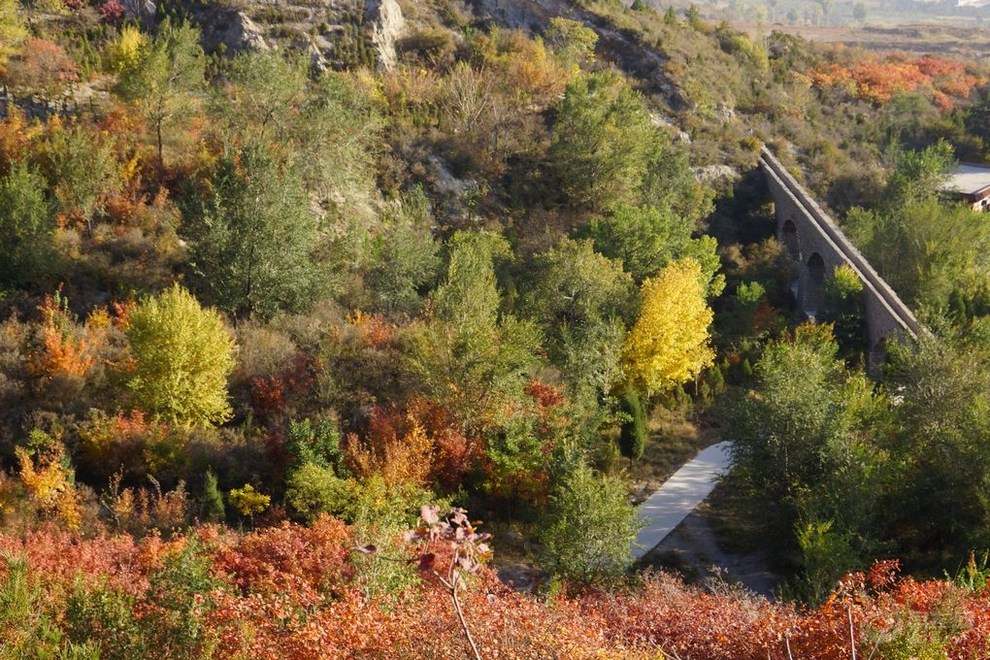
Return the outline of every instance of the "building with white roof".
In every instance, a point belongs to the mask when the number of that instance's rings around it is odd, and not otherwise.
[[[958,166],[943,188],[946,192],[959,199],[963,200],[972,205],[975,211],[985,211],[990,210],[990,166],[963,163]]]

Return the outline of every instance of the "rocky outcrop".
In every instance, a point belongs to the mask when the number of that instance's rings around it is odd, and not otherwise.
[[[405,21],[400,8],[396,0],[368,0],[366,7],[366,16],[371,32],[371,40],[376,49],[378,62],[385,70],[392,70],[397,64],[396,42],[403,34],[405,27]]]
[[[330,65],[320,48],[316,43],[311,42],[306,49],[306,53],[309,58],[312,71],[317,74],[322,74],[330,69]]]
[[[225,45],[227,52],[234,53],[249,51],[268,51],[270,47],[265,38],[265,30],[242,12],[238,12],[233,15],[227,28],[220,36],[219,41]]]
[[[141,21],[152,19],[156,14],[157,8],[154,0],[124,0],[123,3],[125,19]]]

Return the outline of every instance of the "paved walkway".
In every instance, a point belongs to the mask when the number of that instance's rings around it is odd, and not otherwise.
[[[730,465],[731,442],[723,441],[701,451],[695,458],[684,465],[655,492],[637,508],[637,517],[645,523],[636,539],[632,551],[633,559],[638,559],[654,548],[688,516],[712,491],[723,473],[727,471]]]

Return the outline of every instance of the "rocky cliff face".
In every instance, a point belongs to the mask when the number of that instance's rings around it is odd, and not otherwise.
[[[214,50],[221,48],[227,53],[234,54],[247,51],[263,51],[271,48],[266,38],[266,29],[254,21],[243,11],[229,13],[224,20],[207,23],[202,23],[204,41],[208,50]]]
[[[204,3],[190,1],[184,8],[202,28],[203,47],[209,52],[232,53],[287,48],[308,53],[316,69],[339,68],[360,64],[378,66],[391,70],[397,63],[396,43],[406,31],[406,22],[397,0],[250,0],[245,3],[216,2]],[[146,22],[156,21],[158,0],[124,0],[127,17]]]
[[[366,18],[370,24],[371,41],[375,46],[379,64],[389,71],[397,64],[396,41],[402,36],[405,29],[405,21],[401,9],[395,0],[368,0],[366,11]]]

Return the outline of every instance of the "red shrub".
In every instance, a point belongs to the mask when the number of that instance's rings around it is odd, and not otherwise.
[[[103,21],[110,23],[117,23],[124,17],[124,7],[119,0],[106,0],[99,6],[99,12]]]
[[[256,412],[261,415],[291,415],[304,405],[305,400],[311,392],[315,381],[314,371],[320,367],[315,361],[301,353],[296,355],[292,364],[281,372],[271,376],[260,376],[252,379],[252,403]]]
[[[818,660],[852,658],[852,643],[857,644],[859,657],[870,657],[882,635],[896,635],[903,620],[916,622],[924,633],[946,640],[947,658],[986,658],[990,649],[990,603],[986,592],[970,593],[945,581],[898,579],[894,562],[883,562],[866,573],[849,574],[829,600],[818,608],[801,610],[788,603],[774,603],[729,589],[706,592],[663,574],[646,574],[637,586],[544,598],[514,593],[502,585],[493,571],[483,566],[459,593],[464,617],[483,657],[530,658],[647,658],[666,657],[747,660],[791,657]],[[429,579],[387,600],[367,599],[352,578],[355,569],[349,558],[354,541],[350,529],[340,521],[324,517],[309,528],[289,524],[242,536],[211,525],[198,529],[197,539],[213,562],[214,574],[223,586],[203,596],[213,604],[202,613],[208,636],[218,638],[217,653],[224,658],[418,657],[463,658],[469,653],[448,593]],[[153,536],[137,544],[127,535],[87,540],[61,531],[41,530],[18,537],[0,534],[0,552],[26,556],[51,608],[57,609],[78,580],[106,580],[109,587],[134,595],[137,618],[154,613],[148,576],[188,543],[185,538],[167,542]],[[452,559],[450,545],[435,541],[429,549],[441,574]],[[0,579],[7,565],[0,559]]]
[[[346,561],[353,544],[348,527],[339,520],[325,516],[318,519],[309,528],[287,523],[243,537],[237,545],[219,550],[214,559],[218,571],[225,574],[242,595],[257,594],[268,596],[290,593],[304,606],[316,605],[327,595],[341,592],[352,572],[352,568]]]

